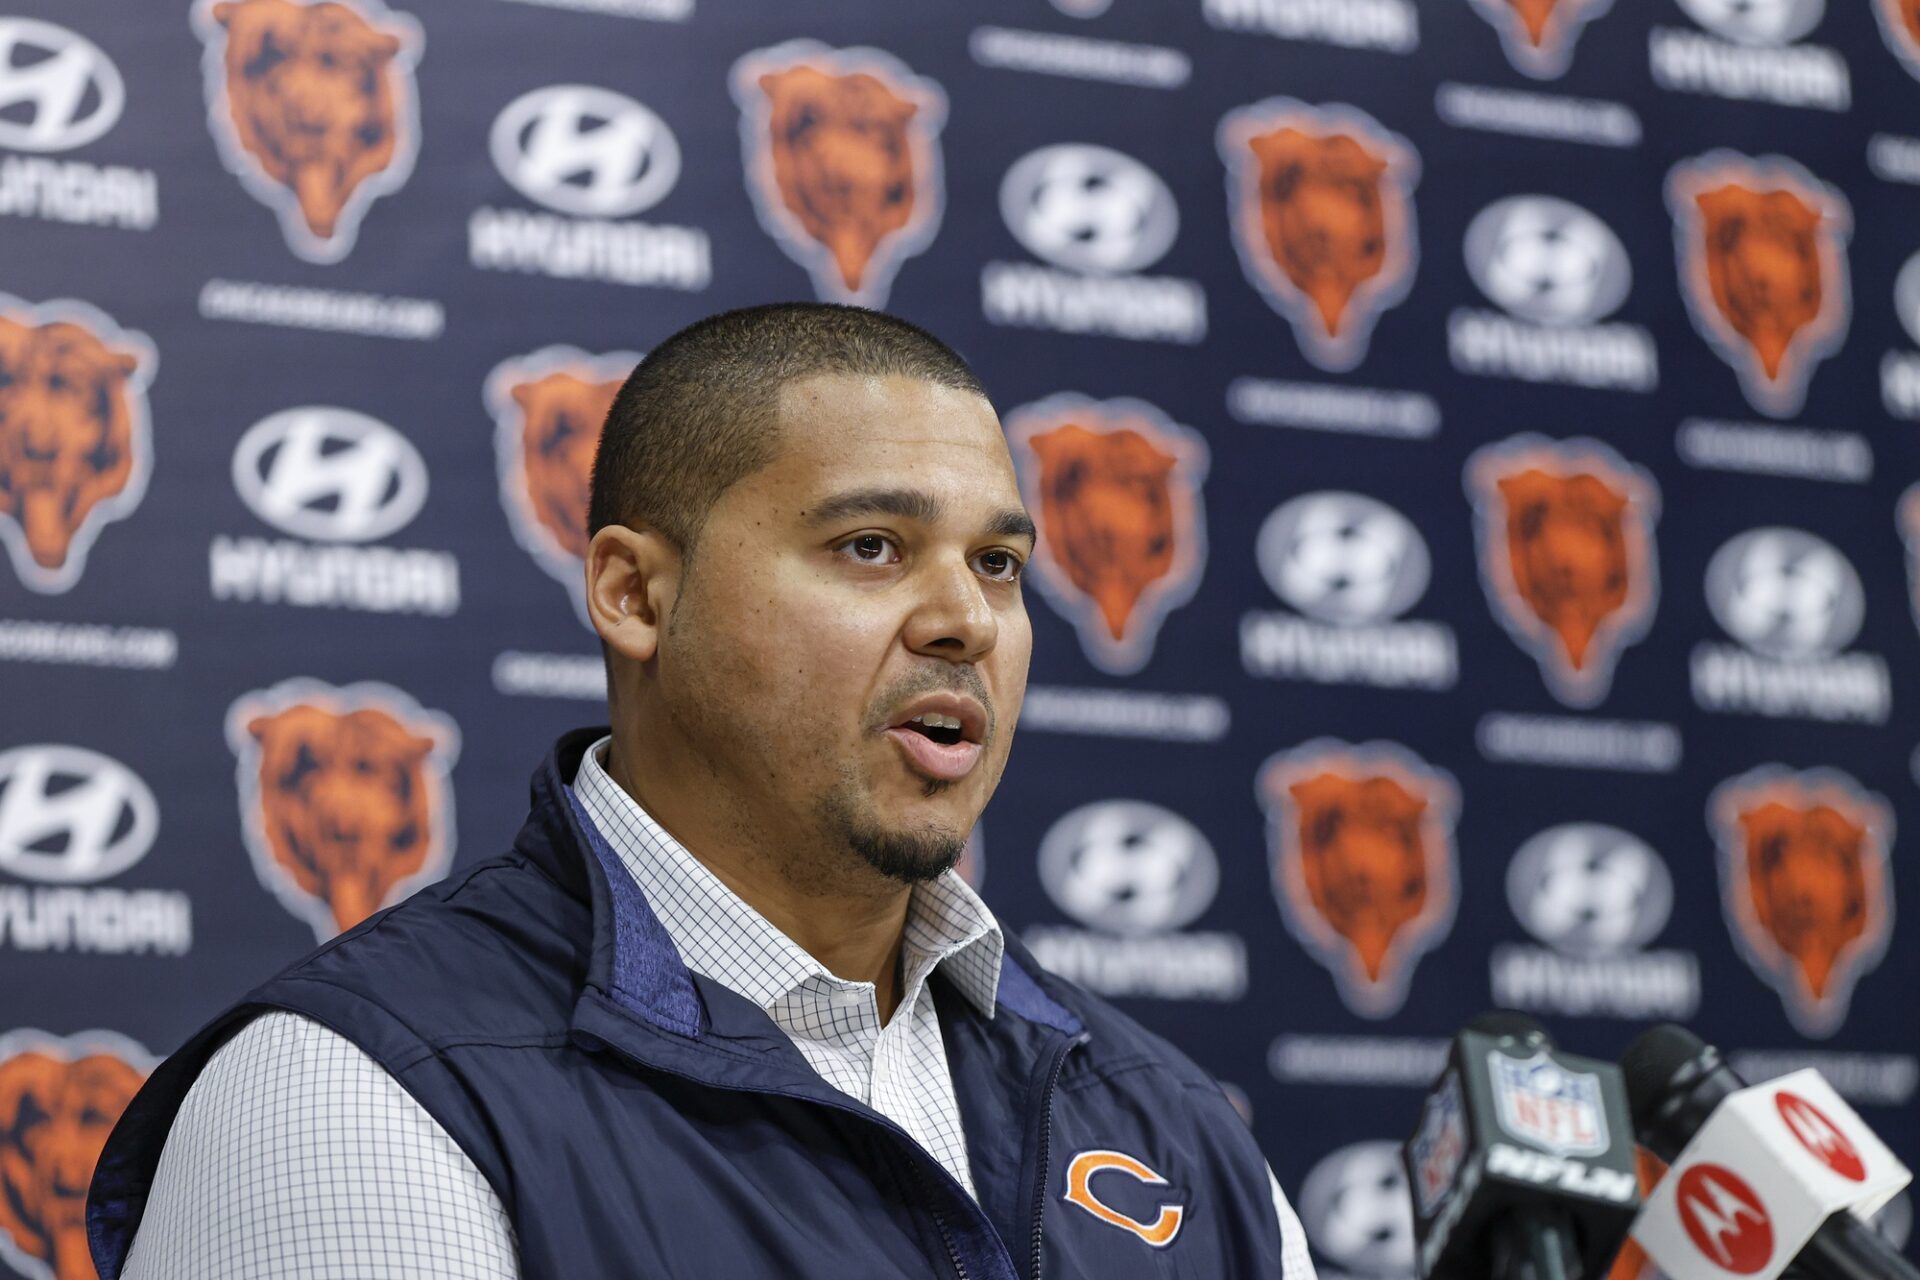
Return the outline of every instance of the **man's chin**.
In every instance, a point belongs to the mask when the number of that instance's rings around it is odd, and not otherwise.
[[[874,870],[892,880],[912,885],[934,879],[956,865],[983,804],[977,790],[980,778],[978,769],[953,782],[926,776],[896,758],[871,774],[848,773],[823,799],[821,813],[824,828]]]
[[[965,839],[941,825],[897,830],[873,828],[849,832],[849,844],[868,865],[887,878],[911,885],[936,879],[956,865],[965,847]]]

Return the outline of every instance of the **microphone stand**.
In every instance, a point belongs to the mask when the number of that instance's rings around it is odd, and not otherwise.
[[[1573,1237],[1573,1227],[1564,1210],[1549,1206],[1535,1206],[1515,1211],[1496,1235],[1492,1271],[1497,1280],[1582,1280],[1582,1272]]]

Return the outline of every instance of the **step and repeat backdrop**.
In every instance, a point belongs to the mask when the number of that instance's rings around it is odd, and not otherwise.
[[[0,21],[0,1274],[89,1277],[77,1199],[108,1126],[155,1061],[247,986],[416,887],[504,851],[524,812],[527,779],[559,731],[603,718],[604,679],[578,594],[588,464],[610,395],[647,347],[704,313],[765,300],[815,297],[891,309],[951,340],[992,388],[1043,543],[1029,578],[1038,649],[1017,751],[965,864],[1001,917],[1050,967],[1117,1001],[1195,1055],[1238,1099],[1304,1217],[1323,1275],[1397,1280],[1413,1261],[1396,1152],[1452,1028],[1492,1004],[1540,1015],[1567,1049],[1610,1057],[1650,1020],[1687,1020],[1752,1078],[1816,1064],[1908,1161],[1920,1164],[1920,937],[1896,906],[1920,898],[1920,628],[1920,4],[1905,0],[1000,0],[953,6],[649,0],[12,0]],[[1896,1201],[1881,1226],[1904,1240],[1911,1208]]]

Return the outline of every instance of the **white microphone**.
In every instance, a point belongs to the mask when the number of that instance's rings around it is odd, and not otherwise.
[[[1710,1047],[1679,1027],[1657,1027],[1630,1048],[1623,1063],[1641,1142],[1671,1163],[1630,1230],[1633,1237],[1671,1280],[1775,1280],[1790,1266],[1826,1280],[1909,1280],[1920,1275],[1867,1227],[1864,1220],[1912,1180],[1912,1175],[1816,1070],[1807,1069],[1759,1085],[1745,1086]]]

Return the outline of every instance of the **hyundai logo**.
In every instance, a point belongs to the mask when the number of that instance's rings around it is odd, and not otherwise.
[[[395,533],[410,522],[423,506],[428,490],[427,468],[415,447],[395,429],[369,416],[340,408],[309,406],[282,411],[258,422],[241,437],[233,457],[233,479],[242,501],[261,519],[295,537],[334,542],[366,542]]]

